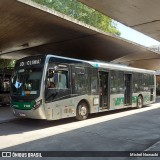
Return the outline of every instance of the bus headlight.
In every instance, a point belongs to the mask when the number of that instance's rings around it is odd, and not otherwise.
[[[40,101],[37,101],[33,108],[33,110],[34,110],[40,107],[42,103],[42,99],[38,100]]]

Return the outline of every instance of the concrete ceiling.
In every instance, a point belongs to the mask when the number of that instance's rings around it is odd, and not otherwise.
[[[18,59],[29,55],[38,54],[45,54],[47,53],[88,60],[93,60],[112,61],[118,59],[114,62],[123,63],[121,57],[129,56],[137,54],[142,55],[140,59],[151,59],[160,58],[160,55],[146,48],[113,35],[105,33],[92,27],[47,8],[34,3],[29,0],[0,0],[0,58],[7,58]],[[160,69],[160,66],[151,65],[149,69]],[[144,68],[148,68],[148,66],[144,63],[138,67]],[[136,67],[135,63],[128,63],[128,64]]]
[[[160,14],[159,10],[160,6],[160,0],[78,0],[85,4],[91,7],[116,20],[145,34],[159,41],[160,41]]]
[[[127,65],[139,68],[142,68],[156,70],[160,70],[160,56],[158,55],[153,54],[155,53],[146,53],[138,54],[140,53],[135,53],[131,55],[127,55],[117,59],[113,60],[112,63],[124,64]]]

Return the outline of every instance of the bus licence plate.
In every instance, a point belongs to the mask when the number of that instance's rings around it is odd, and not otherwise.
[[[22,117],[25,117],[27,115],[23,113],[18,114]]]

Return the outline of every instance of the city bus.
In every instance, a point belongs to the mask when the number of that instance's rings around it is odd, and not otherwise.
[[[114,110],[131,107],[141,108],[143,106],[155,102],[156,94],[156,84],[155,73],[154,71],[135,68],[122,65],[101,62],[87,61],[51,55],[41,55],[35,56],[26,57],[17,61],[13,73],[11,80],[11,106],[15,116],[36,119],[56,120],[71,117],[76,117],[76,119],[81,120],[87,119],[89,114]]]

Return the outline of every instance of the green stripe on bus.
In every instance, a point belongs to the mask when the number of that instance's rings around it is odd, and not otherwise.
[[[137,103],[137,96],[132,96],[132,103]]]
[[[119,97],[121,98],[116,98],[115,105],[115,106],[124,105],[124,97]]]
[[[124,97],[118,97],[120,98],[116,98],[115,102],[115,106],[124,105]],[[132,96],[132,103],[137,103],[137,96]],[[146,96],[146,98],[147,98],[147,97]]]
[[[12,107],[16,109],[23,110],[31,110],[36,103],[35,101],[27,102],[16,102],[12,101],[11,104]]]
[[[144,95],[143,101],[146,102],[150,101],[150,97],[151,96],[147,95],[145,97]]]

